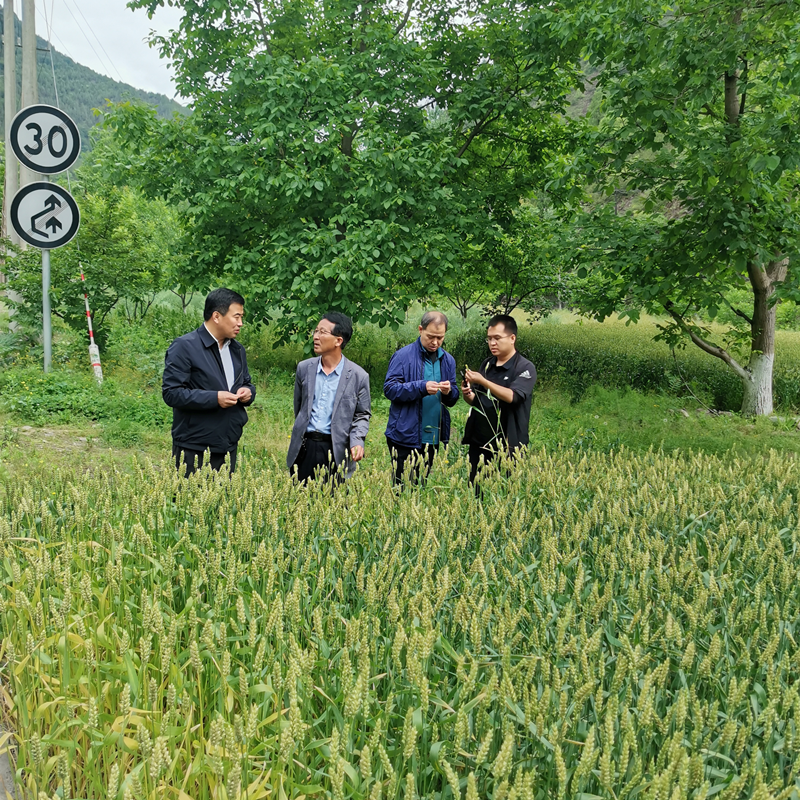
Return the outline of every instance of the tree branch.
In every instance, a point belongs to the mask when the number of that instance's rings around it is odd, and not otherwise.
[[[393,32],[392,36],[396,36],[404,29],[408,22],[412,11],[413,5],[414,0],[408,0],[407,8],[404,17],[401,22]]]
[[[118,296],[114,301],[102,314],[99,320],[98,327],[101,327],[104,323],[107,316],[111,311],[117,305],[121,298]]]
[[[766,271],[767,277],[772,284],[782,282],[785,280],[788,270],[789,261],[781,254],[776,254],[775,259],[768,264]]]
[[[745,320],[749,324],[752,326],[753,322],[752,318],[750,317],[744,312],[739,309],[734,307],[721,292],[717,292],[717,293],[734,314]]]
[[[771,279],[767,272],[761,269],[759,265],[752,261],[748,261],[747,266],[747,272],[749,281],[754,289],[761,292],[766,292],[770,289]]]
[[[460,158],[464,154],[471,144],[474,139],[482,132],[486,125],[500,117],[499,113],[492,117],[492,111],[490,110],[473,128],[468,136],[466,141],[457,154],[455,158]]]
[[[349,129],[349,133],[346,135],[342,134],[342,141],[341,150],[344,155],[349,158],[352,157],[353,149],[353,144],[356,137],[361,128],[357,122],[353,122]]]
[[[254,0],[254,6],[260,22],[261,26],[262,39],[263,39],[267,53],[271,56],[273,55],[270,42],[267,33],[267,28],[264,19],[261,7],[261,0]]]
[[[740,102],[738,98],[738,85],[739,73],[735,69],[724,74],[724,104],[725,116],[727,123],[733,126],[738,126],[739,122],[739,114]],[[734,13],[731,21],[734,26],[738,27],[741,22],[741,9],[737,9]]]
[[[744,60],[744,67],[742,73],[742,81],[745,85],[745,89],[742,91],[741,100],[739,107],[739,116],[743,115],[745,111],[747,91],[746,91],[746,87],[748,76],[748,64],[747,60]]]
[[[663,304],[665,309],[673,319],[681,330],[690,337],[693,343],[706,353],[720,359],[725,363],[743,380],[750,380],[750,374],[748,370],[739,365],[725,349],[706,341],[695,330],[691,329],[681,314],[675,310],[673,303],[670,300]]]

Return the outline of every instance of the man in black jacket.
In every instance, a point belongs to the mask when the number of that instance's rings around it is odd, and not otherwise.
[[[244,298],[232,290],[221,288],[213,291],[205,298],[204,325],[172,342],[166,354],[162,388],[162,395],[166,404],[173,408],[173,453],[178,471],[185,462],[187,477],[202,465],[205,451],[210,451],[211,469],[219,470],[228,455],[232,472],[235,468],[238,442],[247,419],[246,407],[255,399],[255,389],[248,371],[244,347],[235,340],[243,324]]]

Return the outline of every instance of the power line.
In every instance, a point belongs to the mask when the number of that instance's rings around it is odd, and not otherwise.
[[[116,65],[108,54],[103,45],[101,40],[97,35],[86,18],[78,4],[78,0],[72,0],[78,12],[84,21],[87,27],[92,34],[111,65],[119,77],[120,81],[124,83],[124,80]],[[97,54],[93,47],[92,50]]]
[[[90,48],[95,55],[98,61],[101,65],[102,70],[109,74],[110,70],[103,59],[97,51],[88,36],[84,28],[80,22],[65,1],[64,6],[72,18],[87,42]]]
[[[77,63],[76,59],[72,55],[68,48],[56,33],[52,29],[53,8],[51,2],[50,23],[50,28],[48,40],[50,44],[51,42],[50,38],[51,36],[57,40],[60,46],[60,52],[67,56]],[[47,20],[46,5],[43,11],[45,18]],[[38,4],[37,6],[37,14],[40,10]],[[46,0],[42,1],[46,3]],[[52,0],[53,4],[54,0]]]
[[[50,15],[48,19],[46,0],[42,0],[45,20],[45,24],[47,31],[47,37],[52,74],[54,91],[56,103],[56,107],[60,108],[60,102],[58,92],[54,63],[52,40],[52,26],[53,6],[54,0],[51,3]]]
[[[50,58],[51,68],[55,98],[57,108],[61,109],[54,63],[52,40],[53,32],[52,28],[54,7],[55,0],[51,0],[50,14],[47,13],[47,0],[42,0],[42,3],[47,34],[47,39]],[[66,171],[66,177],[70,194],[72,190],[71,177],[71,169]],[[76,246],[80,252],[79,240],[76,240]]]

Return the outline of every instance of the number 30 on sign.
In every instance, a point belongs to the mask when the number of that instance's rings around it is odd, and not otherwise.
[[[47,175],[53,175],[63,172],[72,166],[80,155],[81,141],[79,131],[71,118],[59,109],[48,105],[33,105],[23,109],[13,118],[9,138],[13,151],[21,163],[32,171]]]

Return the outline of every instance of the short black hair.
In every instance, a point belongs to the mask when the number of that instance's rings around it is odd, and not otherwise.
[[[341,337],[343,341],[341,346],[343,350],[352,337],[353,329],[352,320],[347,316],[338,312],[328,312],[323,315],[321,319],[327,320],[333,324],[332,333],[335,337]]]
[[[447,331],[448,325],[448,318],[444,313],[437,311],[426,311],[423,315],[421,321],[420,326],[424,331],[430,324],[434,324],[438,325],[443,324]]]
[[[517,335],[517,322],[512,316],[503,314],[497,314],[490,319],[487,327],[493,327],[497,325],[503,325],[505,332],[510,335]]]
[[[211,319],[213,313],[218,312],[225,317],[229,309],[232,304],[238,304],[244,306],[244,298],[238,293],[232,290],[225,288],[219,288],[210,292],[206,298],[204,310],[204,320],[207,321]]]

